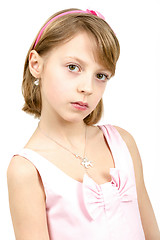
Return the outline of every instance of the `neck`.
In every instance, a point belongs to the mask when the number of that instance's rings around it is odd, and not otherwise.
[[[40,129],[47,135],[52,138],[64,145],[66,146],[75,148],[81,145],[84,145],[85,137],[86,125],[83,121],[79,122],[74,122],[60,121],[58,120],[57,122],[54,118],[54,121],[48,120],[43,117],[41,117],[39,124]]]

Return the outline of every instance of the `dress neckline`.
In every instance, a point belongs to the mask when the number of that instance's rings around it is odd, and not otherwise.
[[[66,178],[67,178],[71,181],[81,185],[83,185],[84,181],[84,179],[88,178],[92,180],[96,185],[101,186],[103,186],[109,184],[111,184],[113,179],[112,180],[112,176],[111,171],[114,171],[118,169],[117,167],[116,160],[111,144],[109,140],[109,137],[107,132],[106,130],[106,134],[104,131],[104,127],[107,131],[106,127],[103,125],[97,125],[97,127],[101,130],[106,141],[107,142],[106,145],[108,144],[109,149],[112,156],[113,164],[114,162],[114,167],[109,168],[109,173],[111,180],[112,181],[108,181],[101,184],[99,184],[86,173],[84,173],[83,177],[83,181],[81,182],[73,178],[66,173],[58,167],[53,163],[39,153],[34,150],[33,150],[29,148],[23,148],[22,151],[30,153],[35,155],[42,159],[43,161],[47,162],[50,166],[51,167],[55,169],[60,172],[60,174]]]

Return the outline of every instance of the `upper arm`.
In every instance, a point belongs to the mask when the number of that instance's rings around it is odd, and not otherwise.
[[[151,240],[149,239],[155,240],[159,240],[160,238],[160,232],[158,228],[158,226],[150,200],[145,186],[143,174],[143,170],[141,158],[135,141],[131,134],[126,131],[123,129],[116,126],[114,126],[118,131],[125,142],[128,148],[132,158],[133,162],[134,169],[135,175],[136,185],[138,202],[139,208],[142,224],[144,231],[146,240]]]
[[[35,167],[27,160],[19,156],[15,156],[17,157],[13,157],[8,167],[7,174],[8,188],[10,209],[12,220],[16,238],[16,240],[49,240],[46,216],[45,200],[44,193],[40,177]]]

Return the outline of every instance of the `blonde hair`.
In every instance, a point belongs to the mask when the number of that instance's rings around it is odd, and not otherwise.
[[[40,56],[44,56],[52,49],[70,40],[78,33],[84,31],[91,35],[94,39],[97,45],[96,51],[96,55],[99,61],[102,65],[106,66],[113,76],[115,73],[116,63],[119,57],[120,52],[120,48],[118,40],[110,26],[102,19],[94,15],[82,12],[83,13],[77,13],[67,14],[62,17],[57,18],[57,19],[49,24],[44,31],[41,36],[36,46],[34,47],[38,34],[37,35],[29,50],[25,61],[23,79],[22,87],[22,91],[24,98],[25,102],[22,110],[28,113],[33,114],[38,119],[41,115],[42,102],[41,97],[40,86],[36,86],[34,83],[35,79],[30,72],[29,67],[29,56],[30,52],[34,49]],[[101,119],[103,112],[103,100],[101,99],[94,110],[83,120],[87,125],[92,125],[97,123]],[[51,19],[56,16],[64,12],[75,10],[79,10],[80,9],[75,9],[67,9],[59,12],[50,17],[44,25]]]

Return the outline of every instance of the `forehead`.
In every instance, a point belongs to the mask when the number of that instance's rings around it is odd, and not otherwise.
[[[72,38],[62,43],[55,48],[51,51],[51,55],[56,56],[69,56],[81,59],[85,62],[87,62],[87,59],[90,59],[90,61],[93,61],[98,64],[101,65],[106,68],[107,66],[106,62],[103,55],[103,52],[100,47],[95,37],[90,33],[90,34],[84,31],[83,31],[71,37]]]

